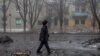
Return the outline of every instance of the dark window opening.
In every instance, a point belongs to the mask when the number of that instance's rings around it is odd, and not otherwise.
[[[75,20],[75,24],[79,24],[79,20]]]

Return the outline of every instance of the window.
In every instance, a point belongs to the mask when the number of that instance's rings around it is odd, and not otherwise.
[[[81,24],[85,24],[85,20],[81,20]]]
[[[79,12],[80,8],[79,10],[79,7],[76,7],[75,11],[78,12]]]
[[[75,24],[79,24],[79,20],[75,20]]]
[[[16,18],[16,25],[21,25],[22,23],[21,18]]]
[[[81,12],[85,12],[86,9],[83,7],[81,8]]]

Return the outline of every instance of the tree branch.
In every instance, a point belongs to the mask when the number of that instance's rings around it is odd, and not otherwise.
[[[8,3],[8,7],[7,5],[6,11],[7,11],[10,5],[12,0],[9,0]]]
[[[43,0],[41,5],[38,9],[38,12],[33,23],[33,27],[35,25],[36,21],[37,21],[41,11],[42,11],[43,4],[44,0]]]
[[[23,14],[21,11],[20,6],[18,3],[18,0],[15,0],[16,7],[18,8],[19,12],[20,15],[22,19],[24,19]]]
[[[52,6],[52,5],[47,3],[47,2],[44,1],[44,4],[45,2],[46,6],[49,6],[53,8],[58,11],[59,11],[58,6],[60,5]],[[58,3],[57,2],[57,4],[58,4]]]

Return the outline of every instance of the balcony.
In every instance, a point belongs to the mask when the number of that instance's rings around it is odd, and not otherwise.
[[[84,12],[74,12],[72,16],[73,16],[74,19],[84,19],[88,17],[88,13]]]

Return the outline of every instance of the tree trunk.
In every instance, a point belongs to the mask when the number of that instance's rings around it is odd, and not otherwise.
[[[62,32],[62,28],[63,22],[63,0],[60,0],[60,12],[59,10],[60,14],[59,12],[60,24],[60,32]]]
[[[93,16],[96,21],[97,21],[99,29],[99,34],[100,32],[100,20],[97,15],[96,10],[96,0],[89,0],[90,2],[91,7]]]
[[[24,26],[23,24],[24,30],[25,33],[26,31],[26,20],[24,20]]]
[[[99,26],[99,34],[100,32],[100,22],[98,26]]]
[[[27,12],[27,0],[23,0],[24,10],[24,19],[23,17],[24,23],[24,32],[26,32],[26,24]]]
[[[33,19],[33,14],[31,12],[31,17],[29,14],[30,18],[29,16],[30,20],[30,31],[34,30],[33,29],[33,23],[32,25]]]
[[[5,14],[3,18],[4,22],[3,26],[4,28],[4,32],[6,32],[6,16]]]
[[[30,27],[30,31],[33,31],[33,26],[31,22]]]
[[[96,19],[93,18],[93,24],[92,22],[93,29],[94,31],[96,24]]]
[[[95,11],[95,17],[97,21],[99,30],[99,34],[100,32],[100,21]]]
[[[6,18],[7,20],[6,13],[6,9],[5,0],[3,0],[3,24],[4,32],[6,32]]]

